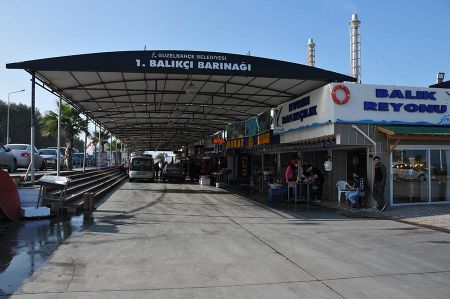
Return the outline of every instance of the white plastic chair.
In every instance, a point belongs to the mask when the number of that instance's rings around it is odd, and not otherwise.
[[[346,181],[338,181],[336,184],[336,186],[338,190],[338,201],[340,204],[341,200],[341,194],[347,192],[350,186],[349,185]]]

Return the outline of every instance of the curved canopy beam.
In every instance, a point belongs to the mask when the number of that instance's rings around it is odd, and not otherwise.
[[[35,73],[38,84],[49,91],[60,96],[87,116],[123,141],[138,148],[158,147],[158,149],[174,150],[194,142],[196,138],[202,138],[224,129],[227,124],[247,119],[332,82],[357,81],[353,77],[317,68],[295,63],[245,55],[213,52],[155,50],[96,53],[49,58],[7,64],[7,69],[23,69],[30,73]]]

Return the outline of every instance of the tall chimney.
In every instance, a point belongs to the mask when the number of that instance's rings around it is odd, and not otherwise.
[[[437,84],[443,83],[444,81],[445,75],[446,74],[442,72],[438,72],[437,75]]]
[[[312,38],[310,38],[308,39],[307,50],[307,65],[314,67],[315,67],[315,43],[314,43]]]
[[[361,83],[361,43],[360,38],[359,27],[361,22],[358,19],[357,14],[352,14],[352,19],[349,23],[350,27],[350,54],[351,62],[350,60],[351,72],[352,76],[357,79],[356,83]]]

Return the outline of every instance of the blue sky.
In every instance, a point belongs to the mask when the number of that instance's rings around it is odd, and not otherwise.
[[[316,66],[322,68],[346,74],[350,73],[349,60],[349,33],[348,24],[352,13],[358,13],[361,22],[362,46],[362,83],[415,86],[426,86],[435,83],[437,71],[446,72],[446,80],[450,79],[450,0],[372,1],[328,0],[302,1],[277,1],[211,0],[119,1],[115,0],[39,1],[32,0],[12,1],[0,1],[0,35],[2,39],[0,50],[0,99],[7,101],[8,92],[23,89],[27,91],[22,93],[11,95],[11,102],[30,103],[30,77],[25,71],[5,69],[6,63],[65,55],[111,51],[151,49],[203,50],[243,54],[249,51],[252,55],[306,64],[306,44],[308,38],[313,38],[316,44]],[[38,88],[37,97],[37,107],[43,112],[55,107],[55,96]]]

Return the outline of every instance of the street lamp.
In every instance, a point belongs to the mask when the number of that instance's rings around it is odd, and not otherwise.
[[[23,92],[25,91],[24,89],[22,90],[10,92],[8,93],[8,97],[7,114],[7,133],[6,144],[9,144],[10,142],[9,127],[10,109],[10,95],[16,93]]]

